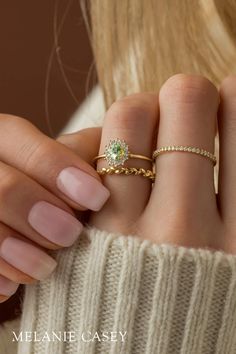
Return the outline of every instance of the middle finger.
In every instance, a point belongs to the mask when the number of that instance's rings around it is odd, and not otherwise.
[[[17,170],[0,162],[0,221],[25,236],[44,247],[49,248],[67,247],[73,244],[79,235],[82,229],[82,224],[75,218],[71,209],[62,201],[34,181]]]

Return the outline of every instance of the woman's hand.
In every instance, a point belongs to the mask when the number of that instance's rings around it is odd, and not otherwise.
[[[222,84],[220,92],[205,78],[198,76],[179,75],[172,76],[161,88],[159,95],[154,93],[142,93],[129,96],[114,103],[106,114],[101,141],[100,153],[104,153],[104,148],[110,139],[119,138],[125,140],[129,146],[132,153],[151,157],[153,151],[158,147],[173,145],[183,145],[199,147],[214,153],[214,141],[217,128],[217,120],[219,124],[220,148],[220,161],[218,195],[214,191],[214,171],[213,164],[206,158],[195,154],[184,152],[173,152],[163,154],[156,159],[156,180],[152,189],[150,180],[139,176],[107,175],[103,177],[104,185],[111,191],[111,196],[102,210],[92,216],[91,223],[97,227],[113,232],[120,232],[126,234],[134,234],[157,243],[169,243],[179,245],[223,250],[230,253],[236,253],[236,77],[227,78]],[[151,163],[137,159],[131,159],[126,162],[126,166],[150,169]],[[98,168],[107,167],[106,161],[99,159]]]
[[[139,176],[107,175],[102,178],[107,189],[103,188],[95,171],[89,164],[99,149],[100,134],[98,130],[83,131],[70,137],[64,136],[56,142],[43,135],[27,121],[14,117],[1,115],[0,124],[0,161],[0,217],[1,221],[0,228],[0,271],[4,277],[0,289],[8,289],[9,296],[16,289],[15,283],[26,283],[46,277],[55,266],[54,262],[41,248],[53,249],[71,245],[79,233],[81,226],[73,217],[72,209],[83,210],[87,208],[100,212],[92,213],[90,223],[98,228],[125,234],[133,234],[157,243],[169,243],[191,247],[219,249],[229,253],[236,253],[236,244],[234,234],[236,227],[236,146],[235,142],[236,122],[236,107],[235,103],[236,77],[229,77],[223,83],[219,92],[205,77],[182,75],[171,77],[163,86],[159,94],[151,93],[142,93],[129,96],[115,102],[107,112],[101,138],[100,153],[104,153],[105,146],[111,139],[118,138],[123,139],[127,142],[132,153],[151,157],[153,151],[157,147],[172,145],[184,145],[198,147],[213,152],[215,135],[218,122],[220,141],[220,161],[218,194],[215,193],[213,164],[207,159],[195,154],[175,152],[163,154],[156,159],[156,168],[157,176],[153,189],[149,180]],[[130,159],[125,166],[150,169],[150,162],[137,159]],[[107,167],[107,162],[101,159],[98,163],[98,168]],[[109,195],[108,189],[112,195],[102,209]],[[65,240],[64,235],[71,236]]]
[[[55,269],[56,263],[43,249],[56,249],[72,245],[79,235],[82,229],[82,225],[76,218],[72,209],[98,211],[109,197],[109,192],[101,183],[99,176],[89,163],[98,150],[100,138],[100,129],[89,129],[67,136],[61,136],[57,142],[44,135],[30,123],[24,119],[2,114],[0,118],[0,302],[4,301],[16,291],[19,283],[29,283],[46,278]]]

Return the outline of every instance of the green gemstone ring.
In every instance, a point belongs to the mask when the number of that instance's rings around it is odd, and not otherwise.
[[[129,148],[129,147],[125,141],[118,138],[115,139],[111,140],[110,140],[109,144],[105,146],[105,153],[101,155],[96,156],[93,160],[93,162],[95,162],[100,159],[104,159],[107,161],[108,165],[114,167],[123,166],[126,161],[131,158],[133,158],[145,160],[150,162],[153,163],[153,160],[150,158],[142,155],[138,155],[130,153]]]

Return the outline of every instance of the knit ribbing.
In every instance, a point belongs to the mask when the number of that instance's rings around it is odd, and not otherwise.
[[[73,247],[60,251],[56,254],[58,268],[51,278],[36,285],[27,286],[21,326],[22,331],[37,332],[38,336],[56,331],[76,332],[79,336],[77,341],[64,343],[59,341],[25,342],[19,343],[18,354],[93,354],[97,353],[110,354],[179,354],[208,354],[212,353],[223,354],[232,354],[236,352],[235,334],[236,330],[236,256],[217,251],[202,249],[195,249],[165,244],[157,245],[129,236],[116,235],[94,229],[87,229],[79,240]],[[82,341],[81,334],[89,332],[128,332],[123,343],[120,338],[117,342],[95,340],[88,342]]]

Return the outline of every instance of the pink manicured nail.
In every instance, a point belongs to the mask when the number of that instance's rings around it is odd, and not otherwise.
[[[75,217],[61,209],[49,203],[44,201],[40,201],[33,206],[30,211],[28,216],[28,220],[30,224],[36,231],[49,240],[54,243],[61,246],[65,247],[69,247],[75,242],[82,230],[83,226]]]
[[[89,209],[96,211],[100,210],[109,197],[111,193],[100,182],[93,177],[81,170],[77,168],[73,167],[68,167],[61,171],[57,178],[57,185],[59,189],[71,199],[77,203]]]
[[[2,243],[0,249],[0,254],[3,259],[11,265],[32,277],[38,280],[42,280],[48,277],[53,271],[57,265],[56,261],[40,249],[36,248],[36,247],[21,240],[11,237],[7,237]]]
[[[0,275],[0,297],[1,295],[5,296],[9,297],[9,296],[13,295],[16,291],[19,285],[6,278],[5,277]]]

